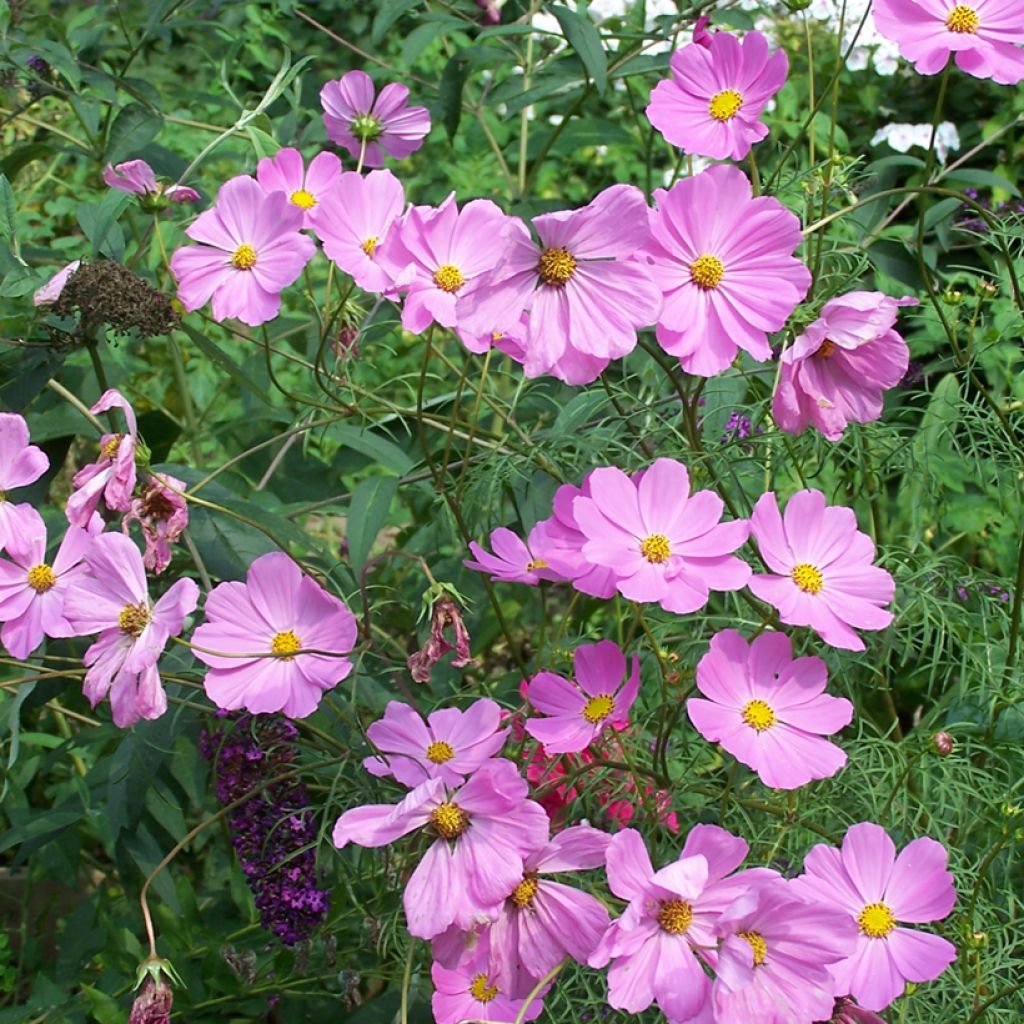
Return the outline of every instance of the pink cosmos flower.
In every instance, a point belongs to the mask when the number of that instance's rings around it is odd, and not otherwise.
[[[527,378],[550,374],[572,385],[594,381],[612,359],[622,358],[636,347],[636,330],[656,321],[661,299],[645,266],[628,259],[648,242],[649,232],[645,218],[646,204],[642,191],[621,183],[604,190],[584,209],[542,215],[533,220],[541,245],[534,243],[524,224],[512,218],[505,256],[478,289],[457,304],[458,324],[469,334],[479,337],[518,323],[525,310],[530,315],[522,343],[525,355],[524,370]]]
[[[363,152],[362,163],[368,167],[382,167],[385,154],[401,160],[419,149],[431,126],[430,116],[426,107],[407,107],[409,89],[400,83],[389,83],[377,95],[371,77],[363,71],[356,70],[347,73],[338,80],[329,82],[321,90],[320,97],[324,112],[323,118],[328,137],[358,159]]]
[[[415,709],[406,704],[393,701],[388,703],[383,717],[369,726],[366,735],[383,755],[364,758],[363,767],[373,775],[379,777],[392,776],[403,785],[414,787],[429,779],[439,779],[450,786],[457,786],[500,751],[508,734],[508,729],[499,729],[501,714],[499,706],[493,700],[483,699],[475,702],[465,711],[455,708],[445,708],[432,712],[425,721]]]
[[[57,301],[68,280],[79,268],[82,260],[74,260],[66,265],[54,275],[42,286],[33,293],[33,304],[37,307],[49,305]]]
[[[620,729],[628,723],[628,713],[639,692],[639,658],[634,653],[632,669],[628,679],[623,682],[627,667],[625,655],[615,643],[605,640],[598,643],[581,645],[574,651],[574,672],[577,685],[552,672],[539,672],[529,683],[526,696],[532,706],[549,717],[527,720],[525,730],[543,744],[547,754],[578,752],[585,749],[597,738],[608,724]]]
[[[522,879],[524,858],[545,844],[548,834],[548,819],[541,805],[527,799],[527,785],[511,762],[504,760],[486,761],[459,789],[449,792],[440,778],[421,783],[397,805],[368,805],[348,810],[337,820],[332,837],[339,850],[351,842],[366,847],[384,846],[421,827],[433,841],[407,883],[403,898],[408,930],[413,936],[429,939],[441,934],[453,924],[466,931],[493,918],[500,904]]]
[[[466,560],[463,564],[470,569],[490,574],[492,580],[506,582],[520,582],[535,586],[542,580],[561,581],[562,577],[549,567],[543,548],[543,533],[537,524],[531,531],[526,543],[511,530],[501,527],[495,529],[490,535],[490,542],[495,554],[490,554],[474,542],[470,542],[470,550],[477,561]]]
[[[788,68],[787,56],[781,49],[770,55],[767,38],[759,32],[748,32],[742,40],[726,32],[719,31],[704,42],[692,42],[674,53],[671,60],[672,78],[661,81],[654,89],[646,113],[651,124],[667,141],[691,154],[717,159],[743,160],[753,145],[767,136],[769,128],[758,120],[768,102],[784,84]]]
[[[584,965],[609,926],[609,913],[595,896],[541,876],[550,873],[575,872],[604,866],[610,835],[588,826],[576,826],[559,833],[550,843],[526,858],[522,879],[508,895],[489,930],[491,971],[502,990],[520,998],[525,997],[550,970],[567,956]]]
[[[574,517],[587,539],[582,555],[590,562],[614,570],[618,592],[630,600],[658,602],[665,610],[682,614],[698,610],[708,602],[710,589],[724,591],[741,589],[750,580],[750,567],[732,554],[746,541],[750,525],[745,521],[719,522],[724,507],[720,497],[708,490],[690,496],[687,468],[673,459],[659,458],[643,473],[632,479],[616,467],[596,469],[590,476],[591,497],[577,497],[573,503]]]
[[[254,714],[280,711],[291,718],[304,718],[316,709],[324,692],[333,688],[352,671],[352,662],[343,656],[354,648],[357,630],[355,618],[341,600],[329,594],[282,552],[271,552],[256,559],[249,567],[245,583],[233,581],[219,583],[205,600],[205,622],[195,630],[192,640],[196,657],[210,667],[203,682],[207,695],[220,709],[245,709]]]
[[[51,564],[46,561],[47,532],[45,524],[34,508],[24,506],[30,513],[6,545],[9,559],[0,559],[0,619],[4,624],[0,634],[0,639],[13,658],[24,659],[37,648],[45,637],[68,637],[76,634],[64,613],[64,603],[68,588],[85,572],[82,560],[93,536],[102,531],[104,525],[97,515],[93,517],[89,531],[69,527]]]
[[[395,225],[380,248],[378,259],[399,290],[406,291],[402,312],[402,326],[411,333],[421,334],[432,322],[451,329],[457,326],[456,301],[470,298],[505,252],[509,220],[496,204],[486,199],[473,200],[458,210],[453,191],[438,207],[414,206]]]
[[[157,663],[170,637],[180,635],[185,619],[197,606],[199,591],[195,582],[187,578],[178,579],[154,605],[150,601],[142,557],[133,542],[122,534],[112,533],[94,537],[84,556],[87,573],[75,579],[65,595],[64,615],[77,635],[101,634],[85,653],[84,661],[87,668],[83,691],[94,708],[109,692],[114,724],[123,729],[142,719],[157,719],[168,709]]]
[[[773,399],[772,414],[780,429],[798,435],[811,424],[830,440],[838,440],[849,422],[869,422],[880,418],[883,406],[882,392],[899,384],[909,365],[909,349],[900,335],[893,329],[899,306],[916,305],[918,300],[908,296],[896,300],[878,292],[855,291],[826,302],[818,318],[783,352],[779,384]]]
[[[135,459],[138,445],[136,417],[131,405],[117,389],[108,389],[90,409],[94,415],[117,407],[123,412],[128,432],[102,435],[100,441],[100,455],[96,462],[85,466],[76,473],[72,480],[73,491],[67,501],[65,510],[68,521],[74,526],[86,529],[102,498],[108,510],[125,512],[130,509],[137,476]]]
[[[292,204],[300,208],[304,213],[303,228],[313,227],[312,213],[338,185],[342,171],[341,161],[335,154],[324,151],[313,158],[306,169],[300,152],[292,147],[281,148],[274,157],[265,157],[257,164],[256,179],[267,193],[284,192]]]
[[[716,977],[711,994],[717,1020],[766,1024],[809,1024],[826,1019],[833,1009],[833,983],[827,966],[848,957],[857,939],[857,928],[850,918],[834,908],[798,899],[785,881],[780,879],[753,887],[727,908],[717,922],[716,931],[723,938],[716,965]]]
[[[915,70],[924,75],[936,74],[943,69],[952,53],[958,68],[976,78],[991,79],[1000,84],[1014,85],[1024,80],[1024,20],[1018,0],[972,0],[968,5],[954,0],[875,0],[871,13],[879,33],[899,46],[900,53],[915,65]]]
[[[127,534],[131,523],[137,522],[142,529],[145,541],[144,564],[147,570],[159,575],[167,568],[171,559],[171,544],[177,541],[188,525],[189,515],[186,501],[182,494],[187,489],[184,482],[168,474],[152,473],[140,495],[133,498],[122,520],[122,531]]]
[[[748,584],[757,597],[775,606],[783,623],[811,627],[831,646],[860,652],[866,648],[854,629],[880,630],[892,623],[893,615],[884,608],[894,597],[895,581],[887,571],[871,564],[876,552],[870,537],[859,531],[853,510],[840,506],[826,506],[823,493],[811,489],[798,492],[787,503],[784,520],[780,514],[775,492],[764,493],[755,505],[750,525],[763,559],[774,574],[755,574]]]
[[[136,159],[115,165],[107,164],[102,173],[102,179],[109,187],[124,192],[154,198],[163,198],[178,204],[198,201],[200,197],[199,193],[191,187],[175,184],[166,187],[157,182],[153,170],[145,160]]]
[[[39,447],[29,444],[29,431],[25,419],[20,415],[13,413],[0,413],[0,551],[15,539],[31,534],[38,515],[33,507],[27,503],[13,504],[8,496],[10,491],[34,483],[49,467],[49,458]]]
[[[295,281],[316,251],[315,241],[301,233],[305,212],[281,192],[266,193],[256,180],[242,174],[229,180],[219,189],[216,206],[200,214],[185,233],[200,244],[177,249],[171,257],[170,266],[178,282],[178,297],[187,311],[194,311],[212,300],[212,316],[217,321],[235,317],[250,326],[257,326],[278,316],[281,291]]]
[[[695,21],[692,37],[692,42],[705,48],[710,49],[711,40],[715,37],[707,28],[711,23],[711,19],[709,15],[701,15]]]
[[[822,843],[812,848],[805,859],[805,873],[790,883],[798,896],[845,911],[860,929],[852,955],[831,967],[836,992],[850,993],[861,1006],[873,1011],[882,1010],[903,992],[906,980],[919,983],[935,979],[957,957],[953,944],[935,934],[896,926],[898,921],[919,924],[945,919],[953,909],[956,898],[952,875],[946,870],[947,853],[943,845],[929,838],[918,838],[907,845],[897,857],[894,844],[881,825],[864,821],[848,829],[840,851]]]
[[[378,170],[364,176],[353,172],[342,173],[336,189],[332,190],[311,213],[311,226],[322,242],[326,255],[343,270],[351,275],[359,287],[367,292],[378,293],[389,291],[392,286],[391,277],[378,261],[378,246],[387,235],[394,221],[400,216],[404,203],[404,192],[401,182],[388,170]]]
[[[687,712],[696,729],[710,742],[718,742],[742,763],[755,770],[765,785],[778,789],[794,789],[814,779],[827,778],[837,773],[847,762],[846,753],[821,737],[843,729],[853,719],[853,705],[847,700],[826,695],[827,665],[818,657],[793,658],[790,638],[782,633],[763,633],[750,644],[735,630],[723,630],[712,638],[709,652],[698,662],[697,687],[706,699],[692,698],[687,701]]]
[[[685,372],[710,377],[726,369],[741,348],[760,362],[772,355],[767,333],[780,330],[810,286],[811,272],[791,253],[803,242],[799,219],[773,197],[753,197],[749,179],[737,168],[720,164],[676,183],[670,191],[655,190],[656,209],[650,212],[651,239],[644,251],[650,273],[665,297],[658,321],[657,339],[666,352],[679,358]]]

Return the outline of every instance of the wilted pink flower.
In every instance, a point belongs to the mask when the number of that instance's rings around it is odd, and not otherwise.
[[[162,979],[156,980],[151,975],[147,975],[144,980],[131,1008],[128,1024],[170,1024],[173,1001],[173,991]]]
[[[767,136],[769,128],[758,120],[768,102],[785,82],[789,63],[783,50],[770,55],[766,37],[760,32],[748,32],[741,42],[736,36],[720,31],[703,42],[694,41],[674,53],[671,60],[672,78],[659,82],[652,92],[646,114],[651,124],[667,141],[691,154],[717,159],[743,160],[754,144]]]
[[[156,574],[161,574],[171,561],[171,546],[188,526],[189,516],[186,500],[183,496],[186,486],[184,482],[167,474],[153,473],[138,496],[134,497],[122,521],[122,531],[127,534],[132,521],[140,524],[146,544],[144,558],[145,568]]]
[[[303,228],[313,227],[312,216],[313,212],[339,184],[342,171],[341,161],[335,154],[324,151],[313,158],[306,169],[300,151],[287,147],[279,150],[274,157],[265,157],[257,164],[256,179],[267,193],[280,191],[285,193],[292,204],[300,208],[304,212]]]
[[[130,509],[137,477],[136,454],[138,443],[136,417],[131,405],[117,389],[108,389],[90,409],[94,415],[117,407],[123,412],[128,432],[102,435],[100,441],[100,455],[96,462],[85,466],[76,473],[72,480],[73,491],[67,501],[65,510],[68,521],[74,526],[87,527],[102,497],[108,510],[125,512]]]
[[[692,42],[705,48],[710,49],[711,41],[715,36],[707,29],[711,22],[711,17],[705,14],[698,17],[695,22],[692,37]]]
[[[815,321],[783,353],[778,387],[773,398],[772,415],[780,429],[798,435],[811,424],[830,440],[838,440],[849,422],[869,422],[880,418],[883,406],[882,391],[896,386],[907,372],[910,351],[901,336],[893,329],[899,306],[918,304],[913,297],[894,299],[877,292],[855,291],[828,301]]]
[[[1019,0],[972,0],[968,5],[954,0],[874,0],[872,15],[879,34],[899,45],[900,53],[915,65],[915,70],[924,75],[936,74],[944,68],[952,53],[959,69],[977,78],[991,79],[1000,84],[1014,85],[1024,80],[1024,21]]]
[[[850,827],[844,838],[841,851],[822,843],[812,848],[805,859],[805,873],[790,884],[799,897],[844,910],[859,928],[856,946],[849,957],[831,967],[836,992],[850,993],[867,1010],[882,1010],[903,992],[906,980],[919,983],[935,979],[956,958],[956,949],[949,941],[928,932],[898,927],[897,922],[924,923],[945,919],[953,909],[956,898],[952,875],[946,870],[947,853],[943,845],[930,838],[918,838],[907,845],[897,857],[894,844],[881,825],[865,822]]]
[[[750,567],[732,553],[746,541],[750,526],[745,520],[722,523],[723,501],[709,489],[690,496],[688,469],[673,459],[661,458],[633,480],[616,467],[600,468],[590,474],[591,497],[575,497],[572,510],[578,525],[587,538],[582,554],[589,562],[614,570],[618,592],[632,600],[658,602],[665,610],[682,614],[701,609],[707,602],[711,589],[725,591],[741,589],[750,579]]]
[[[859,531],[853,510],[842,506],[826,506],[823,493],[811,489],[798,492],[787,503],[784,520],[780,514],[775,492],[764,493],[755,505],[750,526],[764,560],[775,575],[755,573],[748,586],[758,597],[776,607],[784,624],[812,627],[831,646],[854,651],[864,650],[864,644],[854,629],[879,630],[888,627],[894,616],[882,607],[892,601],[896,585],[890,573],[872,564],[876,550],[869,536]]]
[[[506,254],[477,290],[457,303],[458,323],[468,335],[480,337],[517,324],[525,311],[530,316],[522,342],[526,377],[550,374],[572,385],[594,381],[612,359],[622,358],[635,348],[638,330],[655,322],[661,299],[644,265],[628,259],[649,240],[644,194],[634,186],[619,184],[604,190],[584,209],[540,215],[532,221],[542,244],[535,244],[522,222],[511,219]]]
[[[354,70],[323,86],[320,94],[324,123],[329,138],[358,158],[362,155],[362,165],[369,167],[382,167],[385,154],[400,160],[419,149],[431,126],[430,116],[426,107],[407,107],[409,89],[400,83],[388,83],[377,96],[371,77],[363,71]]]
[[[767,333],[781,329],[808,289],[812,274],[792,253],[803,240],[799,219],[773,197],[753,197],[749,180],[737,167],[718,165],[676,183],[670,191],[655,190],[656,209],[650,212],[651,239],[644,251],[649,272],[665,297],[658,320],[657,339],[666,352],[679,358],[685,372],[710,377],[727,368],[741,348],[760,362],[772,355]]]
[[[463,564],[470,569],[490,574],[492,580],[506,582],[519,582],[536,586],[541,580],[561,581],[562,577],[550,568],[545,558],[542,546],[544,536],[538,525],[533,526],[527,544],[511,530],[501,527],[495,529],[490,535],[490,542],[495,554],[490,554],[473,541],[468,545],[476,561],[465,560]]]
[[[42,286],[33,293],[33,304],[37,307],[48,305],[56,302],[68,280],[78,269],[81,264],[81,260],[74,260],[66,265],[54,275]]]
[[[109,692],[114,724],[122,728],[132,725],[141,718],[158,719],[168,707],[157,664],[169,638],[180,634],[186,616],[195,610],[200,590],[194,581],[185,577],[176,581],[154,605],[150,601],[142,557],[133,542],[122,534],[110,533],[93,538],[85,554],[86,573],[77,577],[65,595],[64,615],[77,635],[101,634],[85,653],[86,674],[83,691],[94,708]]]
[[[382,755],[364,758],[363,765],[372,775],[380,777],[392,776],[403,785],[414,787],[429,779],[440,779],[450,786],[457,786],[500,751],[508,734],[508,729],[499,729],[501,714],[499,706],[490,699],[476,700],[466,711],[449,707],[432,712],[426,720],[408,704],[392,701],[388,703],[383,717],[368,726],[367,736]]]
[[[501,9],[507,0],[476,0],[477,6],[483,9],[483,13],[481,19],[482,23],[494,25],[499,24],[501,20]]]
[[[403,898],[408,930],[415,937],[431,939],[455,924],[464,931],[492,919],[500,904],[522,879],[524,858],[548,841],[548,817],[540,805],[527,799],[527,785],[510,761],[492,760],[484,763],[459,789],[449,792],[440,778],[421,783],[397,805],[368,805],[348,810],[337,820],[332,837],[339,850],[351,842],[364,847],[384,846],[420,827],[433,841],[407,883]]]
[[[175,203],[195,202],[200,198],[199,193],[191,187],[176,184],[165,186],[157,182],[153,170],[147,162],[141,159],[135,159],[115,165],[107,164],[102,173],[102,179],[109,187],[124,192],[157,199],[161,197]]]
[[[583,750],[597,738],[608,724],[620,729],[628,723],[628,713],[639,692],[639,658],[634,654],[631,674],[624,682],[627,665],[625,655],[615,643],[605,640],[595,644],[580,645],[574,652],[575,684],[551,672],[536,673],[528,685],[526,695],[531,706],[549,717],[529,719],[525,724],[526,732],[542,743],[547,754],[571,753]]]
[[[196,657],[210,667],[203,682],[207,695],[219,708],[264,713],[280,711],[291,718],[304,718],[316,709],[324,692],[333,688],[352,671],[352,662],[344,656],[353,649],[357,631],[355,619],[343,602],[327,592],[282,552],[271,552],[256,559],[249,567],[245,583],[232,581],[219,583],[205,600],[205,622],[195,630],[192,640]]]
[[[337,189],[332,190],[312,212],[311,221],[313,229],[322,242],[326,255],[353,278],[360,288],[371,293],[387,292],[392,286],[391,276],[379,263],[377,249],[402,211],[404,200],[403,184],[388,170],[378,170],[364,176],[353,172],[342,173]]]
[[[49,467],[49,458],[39,447],[29,444],[29,431],[26,421],[21,415],[13,413],[0,413],[0,551],[14,539],[31,533],[38,517],[34,508],[27,503],[13,504],[8,495],[10,491],[34,483]]]
[[[282,192],[267,193],[255,179],[241,174],[227,181],[218,192],[216,206],[202,213],[186,230],[186,234],[200,244],[178,248],[171,257],[170,266],[178,282],[178,297],[187,311],[194,311],[212,300],[212,316],[217,321],[235,317],[250,326],[257,326],[278,316],[281,290],[293,283],[316,251],[315,241],[301,233],[305,213]]]
[[[763,633],[750,644],[735,630],[724,630],[713,635],[709,650],[697,665],[697,687],[706,699],[692,698],[687,701],[687,712],[696,729],[709,741],[717,742],[741,762],[756,771],[764,784],[776,789],[794,789],[816,779],[831,777],[848,761],[845,751],[821,737],[842,730],[852,719],[854,707],[848,700],[826,695],[827,665],[819,657],[792,658],[791,640],[783,633]]]
[[[887,1024],[884,1020],[872,1011],[859,1007],[848,997],[844,997],[835,1001],[832,1017],[825,1021],[820,1024]]]
[[[408,657],[407,664],[414,681],[424,683],[430,680],[432,667],[449,652],[454,650],[457,656],[450,663],[452,667],[460,668],[476,663],[470,652],[470,639],[458,604],[443,592],[432,604],[430,635],[421,649]],[[454,645],[445,635],[450,628],[454,634]]]

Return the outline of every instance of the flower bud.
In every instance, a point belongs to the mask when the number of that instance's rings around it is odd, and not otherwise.
[[[932,743],[935,750],[940,756],[948,756],[954,752],[955,746],[955,742],[952,736],[948,732],[940,731],[935,734],[932,739]]]

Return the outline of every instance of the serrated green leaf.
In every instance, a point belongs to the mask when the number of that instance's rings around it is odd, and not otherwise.
[[[347,536],[350,562],[354,571],[358,572],[366,562],[375,539],[386,520],[392,500],[397,491],[398,481],[395,477],[374,476],[363,481],[354,489],[349,509]]]

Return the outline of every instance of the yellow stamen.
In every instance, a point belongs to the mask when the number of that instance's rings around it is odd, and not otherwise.
[[[703,254],[696,259],[690,268],[691,281],[700,288],[707,290],[716,288],[721,281],[725,270],[724,265],[718,257],[710,254]]]
[[[466,828],[469,822],[469,817],[465,811],[455,803],[447,802],[441,804],[431,813],[430,822],[441,837],[449,840],[457,838]]]
[[[526,909],[531,905],[536,894],[539,888],[539,882],[535,875],[526,874],[509,897],[509,898],[518,909]]]
[[[281,656],[282,660],[289,661],[293,660],[293,655],[303,647],[300,640],[292,630],[275,633],[271,642],[271,651],[274,655]]]
[[[476,975],[470,987],[469,991],[474,1000],[481,1003],[488,1003],[497,997],[499,990],[497,986],[489,984],[488,976],[484,973]]]
[[[614,699],[607,695],[598,695],[590,698],[584,708],[582,714],[585,720],[591,724],[598,724],[610,716],[614,710]]]
[[[807,563],[800,563],[794,567],[791,573],[791,578],[801,591],[814,595],[822,590],[824,583],[823,575],[817,567]]]
[[[231,264],[234,268],[242,270],[249,270],[256,264],[257,258],[256,250],[249,244],[243,243],[236,249],[231,258]]]
[[[370,236],[362,243],[361,248],[364,253],[371,258],[373,257],[378,241],[378,236]]]
[[[546,569],[549,567],[547,562],[541,559],[535,559],[530,561],[526,565],[526,570],[531,572],[537,570]]]
[[[896,926],[896,919],[892,910],[884,903],[878,902],[864,906],[858,918],[858,924],[861,932],[871,938],[886,938]]]
[[[753,963],[756,968],[764,963],[767,956],[767,943],[761,934],[755,931],[748,932],[738,932],[739,937],[745,940],[750,946],[754,955]]]
[[[683,900],[672,899],[662,903],[657,916],[658,925],[666,932],[673,935],[681,935],[688,930],[692,922],[693,914],[691,905]]]
[[[537,271],[542,281],[546,284],[558,287],[564,286],[572,277],[577,266],[577,262],[570,252],[563,247],[544,248],[540,256]]]
[[[449,293],[456,293],[465,283],[465,279],[459,268],[452,264],[444,264],[434,272],[433,279],[436,285],[443,291]]]
[[[29,570],[27,577],[28,585],[38,593],[42,594],[50,590],[56,585],[57,579],[56,575],[50,566],[44,563],[40,563]]]
[[[825,339],[822,343],[818,350],[814,354],[815,357],[821,359],[830,359],[834,354],[837,347],[835,343],[829,339]]]
[[[661,534],[653,534],[642,540],[640,549],[641,554],[650,564],[660,564],[666,562],[671,556],[671,548],[667,537]]]
[[[107,440],[101,447],[101,456],[113,460],[117,453],[124,435],[120,434],[116,434]]]
[[[742,711],[742,717],[745,723],[759,733],[768,729],[774,724],[776,719],[773,709],[765,702],[759,699],[754,699],[747,703]]]
[[[125,605],[119,615],[118,623],[122,632],[133,637],[139,637],[145,629],[150,620],[150,611],[144,602],[137,605]]]
[[[442,764],[454,758],[456,753],[454,749],[447,741],[436,741],[429,744],[426,750],[426,756],[429,761],[436,764]]]
[[[980,19],[974,9],[967,5],[957,4],[950,12],[946,21],[946,28],[951,32],[959,34],[975,34],[980,26]]]
[[[300,189],[291,193],[290,199],[291,203],[305,210],[307,210],[317,205],[317,201],[314,195],[305,189]]]
[[[713,95],[709,103],[709,114],[716,120],[720,122],[728,122],[739,112],[743,103],[743,96],[735,90],[727,89]]]

